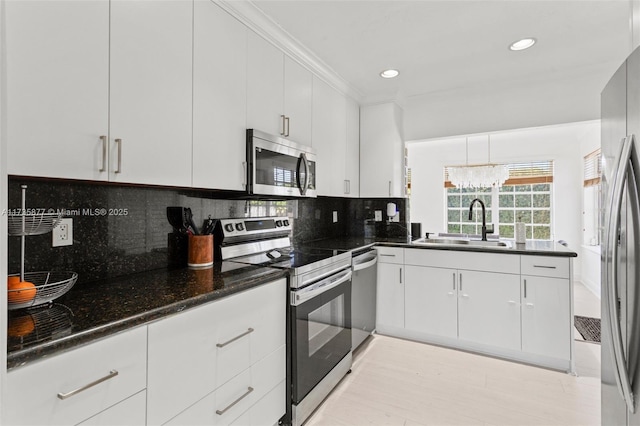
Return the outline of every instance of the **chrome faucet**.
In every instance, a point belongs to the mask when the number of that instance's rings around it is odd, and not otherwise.
[[[492,225],[490,230],[487,229],[486,222],[486,211],[485,206],[482,200],[475,198],[471,203],[469,209],[469,215],[468,219],[472,221],[473,213],[473,208],[475,203],[477,202],[481,205],[482,211],[482,241],[487,241],[487,234],[494,233],[494,228]]]

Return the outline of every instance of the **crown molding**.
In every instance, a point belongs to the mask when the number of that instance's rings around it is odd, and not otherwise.
[[[355,100],[358,104],[362,103],[363,95],[346,81],[319,57],[282,28],[250,0],[211,0],[237,19],[250,29],[274,45],[332,87]]]

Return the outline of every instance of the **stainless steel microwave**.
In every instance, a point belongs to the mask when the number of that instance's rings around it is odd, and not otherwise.
[[[252,129],[247,129],[247,189],[249,194],[256,195],[268,195],[302,197],[316,197],[316,155],[314,150],[310,147],[298,144],[283,138]]]

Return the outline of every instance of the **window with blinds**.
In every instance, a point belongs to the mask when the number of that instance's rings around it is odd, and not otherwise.
[[[540,161],[538,162],[516,163],[507,164],[509,171],[509,177],[507,181],[505,181],[504,185],[521,185],[534,184],[553,183],[553,161]],[[455,166],[446,166],[444,170],[444,184],[445,188],[453,188],[454,186],[449,179],[448,169]]]
[[[444,170],[447,202],[446,230],[450,233],[461,233],[471,235],[479,234],[481,226],[481,215],[476,214],[469,221],[468,214],[471,201],[475,198],[480,198],[485,204],[487,215],[487,223],[494,223],[496,232],[503,238],[515,238],[515,223],[520,222],[525,223],[526,239],[553,241],[553,210],[552,206],[553,196],[553,161],[540,161],[538,162],[516,163],[508,164],[509,172],[509,178],[501,187],[479,188],[456,188],[448,180],[448,166]]]
[[[597,185],[600,183],[602,171],[602,166],[601,149],[597,149],[584,157],[584,187],[587,187]]]

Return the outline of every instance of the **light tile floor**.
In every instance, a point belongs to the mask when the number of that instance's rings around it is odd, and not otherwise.
[[[464,352],[374,334],[356,351],[351,374],[347,375],[309,420],[306,426],[388,425],[600,425],[600,345],[580,341],[575,342],[577,376]],[[576,314],[595,313],[600,301],[586,289],[577,283],[575,305]]]

